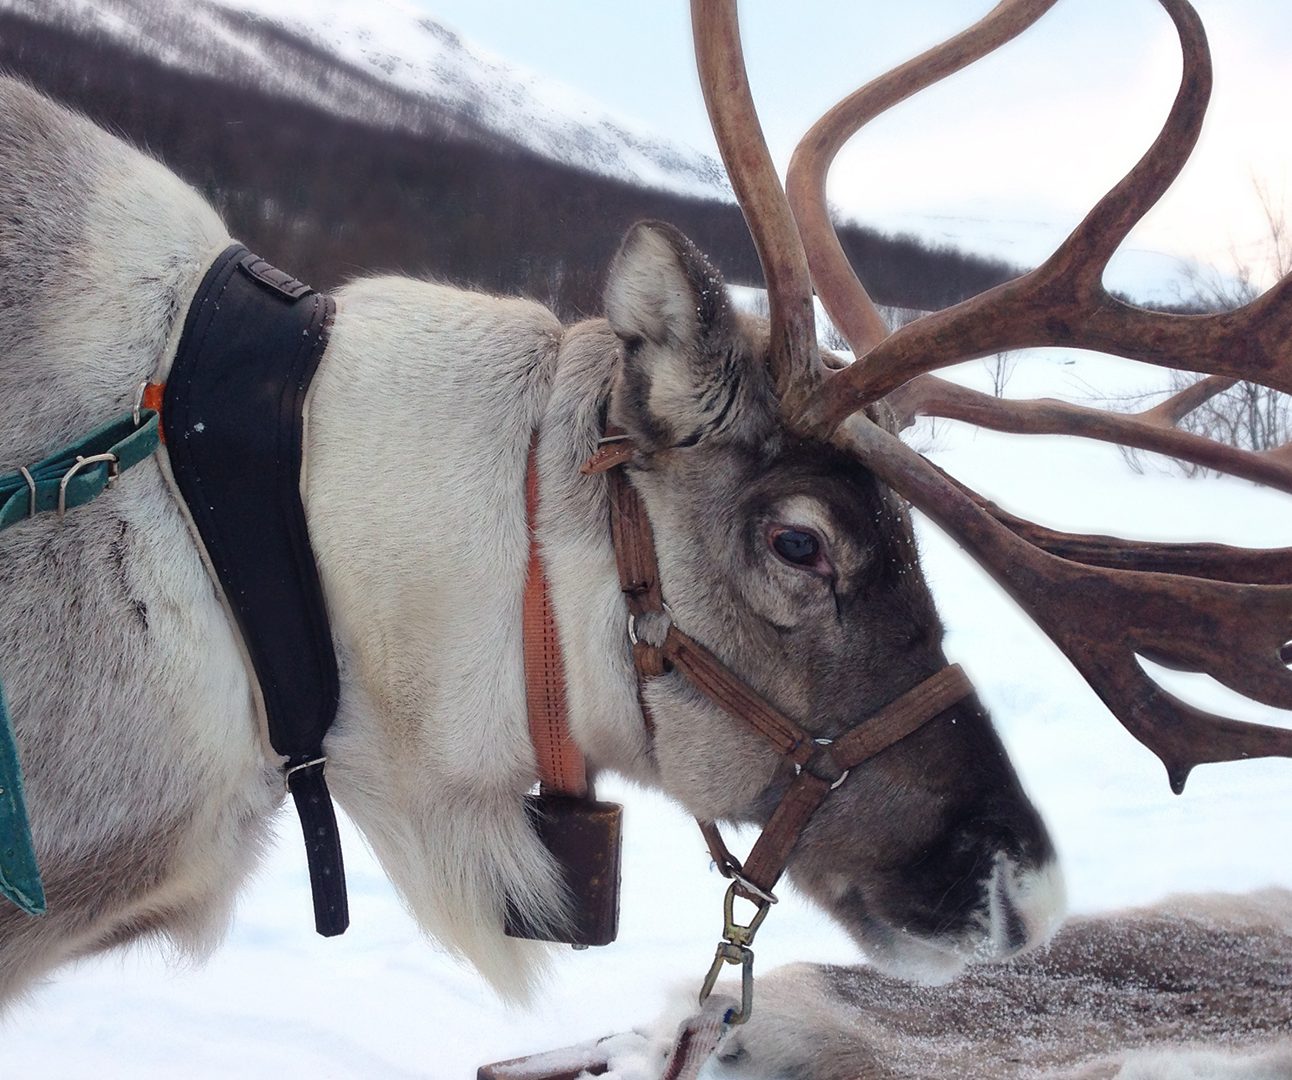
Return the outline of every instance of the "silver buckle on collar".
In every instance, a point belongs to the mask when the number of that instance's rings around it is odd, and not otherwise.
[[[37,488],[35,480],[29,470],[24,465],[18,469],[29,489],[29,510],[28,519],[35,517],[37,512]]]
[[[322,756],[284,769],[284,784],[285,788],[290,794],[290,779],[292,775],[300,771],[321,765],[325,765],[327,760],[327,756]]]
[[[76,461],[67,471],[60,480],[57,514],[60,520],[64,518],[66,510],[66,494],[69,483],[79,472],[92,465],[106,461],[109,466],[106,488],[111,489],[120,476],[119,458],[111,452],[87,456],[77,456]],[[33,488],[33,505],[34,503],[34,486]]]

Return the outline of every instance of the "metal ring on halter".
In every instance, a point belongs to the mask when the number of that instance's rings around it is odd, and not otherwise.
[[[747,892],[769,904],[778,904],[778,899],[773,892],[761,888],[753,883],[738,870],[733,868],[729,876],[734,882],[738,884]]]
[[[637,617],[634,613],[630,612],[628,616],[627,625],[627,632],[631,645],[636,645],[640,642],[637,633]],[[665,602],[662,606],[662,611],[668,618],[670,625],[674,622],[672,611]],[[648,614],[658,614],[656,613],[645,613]]]
[[[24,466],[19,468],[19,471],[27,485],[29,489],[29,518],[35,517],[37,512],[37,488],[35,480],[29,470]]]
[[[838,778],[830,784],[829,791],[834,791],[844,783],[850,774],[850,770],[844,770]],[[828,747],[834,745],[835,739],[827,737],[815,737],[811,740],[814,744],[823,747]],[[797,762],[793,765],[795,777],[798,777],[803,772],[803,766]]]

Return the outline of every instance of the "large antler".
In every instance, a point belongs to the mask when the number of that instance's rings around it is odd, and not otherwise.
[[[714,134],[758,253],[767,288],[771,329],[771,361],[781,406],[791,411],[799,407],[820,381],[821,365],[816,341],[813,293],[805,253],[757,118],[743,59],[735,0],[694,0],[691,11],[700,81]]]
[[[1166,453],[1292,492],[1292,445],[1263,455],[1239,450],[1174,429],[1181,417],[1240,378],[1292,393],[1292,277],[1240,310],[1217,315],[1177,316],[1140,310],[1111,296],[1101,282],[1106,265],[1123,239],[1178,175],[1196,143],[1210,91],[1211,68],[1204,30],[1187,0],[1159,0],[1177,27],[1184,55],[1182,84],[1162,132],[1142,159],[1040,268],[945,311],[921,319],[890,335],[848,263],[828,216],[824,180],[837,151],[869,119],[1011,40],[1047,12],[1056,0],[1004,0],[977,25],[866,86],[831,110],[803,139],[791,165],[787,191],[822,302],[859,357],[852,366],[823,378],[816,367],[810,396],[788,395],[787,419],[805,435],[827,438],[852,449],[874,473],[946,529],[1003,585],[1065,652],[1124,725],[1163,760],[1176,791],[1198,763],[1268,755],[1292,756],[1292,731],[1208,715],[1170,696],[1145,674],[1137,657],[1209,674],[1238,692],[1275,707],[1292,708],[1292,551],[1247,551],[1216,545],[1163,545],[1058,533],[1013,516],[973,494],[857,411],[887,394],[900,416],[943,415],[1007,431],[1076,434]],[[1121,415],[1059,402],[1003,402],[935,378],[928,371],[1008,349],[1055,345],[1091,349],[1212,376],[1144,413]],[[723,10],[726,60],[739,71],[747,124],[752,115],[730,0],[693,0],[693,12]],[[697,50],[707,50],[698,37],[711,25],[696,14]],[[729,170],[740,158],[723,147]]]

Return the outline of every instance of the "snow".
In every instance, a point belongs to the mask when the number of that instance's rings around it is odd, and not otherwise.
[[[651,1022],[673,997],[698,987],[718,939],[724,883],[712,869],[694,824],[662,797],[610,781],[602,795],[626,802],[621,941],[606,949],[561,953],[539,1007],[529,1012],[504,1008],[479,979],[420,937],[355,830],[345,829],[354,922],[345,937],[325,941],[312,934],[308,885],[295,821],[284,814],[279,844],[242,900],[229,940],[205,966],[172,968],[160,954],[135,950],[62,970],[0,1025],[0,1060],[7,1072],[145,1080],[168,1078],[396,1077],[466,1078],[481,1064],[565,1046]],[[1118,725],[1053,646],[952,543],[931,528],[920,527],[925,565],[949,631],[947,654],[965,666],[989,707],[1022,777],[1052,829],[1066,871],[1072,910],[1089,912],[1148,902],[1175,891],[1292,886],[1284,834],[1292,812],[1292,765],[1282,760],[1199,767],[1181,798],[1170,794],[1162,766]],[[1185,480],[1148,465],[1139,475],[1111,448],[1076,441],[1003,436],[945,423],[911,435],[940,464],[1009,507],[1060,526],[1273,546],[1292,544],[1292,517],[1285,498],[1238,480]],[[1161,385],[1159,373],[1105,357],[1046,350],[1022,357],[1006,392],[1015,397],[1041,393],[1090,399],[1093,385],[1115,394]],[[854,962],[858,952],[843,933],[791,891],[761,930],[757,970],[796,960]],[[1220,687],[1186,679],[1188,699],[1228,707]],[[1238,717],[1290,724],[1288,715],[1243,701]],[[989,381],[980,361],[950,373],[981,388]],[[731,838],[738,851],[752,840],[747,833]]]

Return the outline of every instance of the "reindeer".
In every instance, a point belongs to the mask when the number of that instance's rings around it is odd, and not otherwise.
[[[674,673],[650,680],[644,691],[654,730],[643,724],[610,532],[607,476],[580,474],[610,418],[637,446],[630,473],[656,531],[660,571],[674,619],[764,697],[823,735],[843,730],[945,666],[937,614],[914,557],[906,508],[843,452],[794,438],[784,425],[768,359],[769,327],[735,312],[715,267],[673,228],[648,223],[631,230],[610,269],[605,319],[565,328],[538,305],[394,277],[346,285],[309,407],[305,506],[341,666],[341,710],[326,746],[333,789],[424,929],[473,963],[504,994],[523,998],[537,976],[544,947],[503,935],[508,903],[551,925],[563,916],[562,882],[523,810],[537,768],[527,726],[519,610],[526,572],[525,470],[535,430],[541,499],[537,528],[563,648],[573,735],[591,765],[665,790],[700,818],[764,821],[793,772],[771,748]],[[198,953],[214,946],[284,797],[281,761],[265,751],[248,668],[158,458],[125,475],[115,489],[58,522],[37,518],[12,528],[0,544],[0,652],[49,906],[42,919],[0,909],[0,989],[8,1000],[66,960],[156,934]],[[0,459],[13,469],[125,408],[143,380],[163,381],[184,314],[205,268],[230,240],[217,215],[163,167],[10,79],[0,84]],[[983,711],[967,697],[850,778],[812,821],[792,859],[793,877],[897,972],[946,978],[972,957],[1006,956],[1046,938],[1060,913],[1063,889],[1051,846]]]
[[[1252,550],[1205,544],[1159,544],[1063,533],[1034,524],[986,501],[901,443],[893,431],[920,416],[950,417],[1010,432],[1076,435],[1161,452],[1292,492],[1292,445],[1257,455],[1177,430],[1181,417],[1240,378],[1292,393],[1292,276],[1240,310],[1213,316],[1182,317],[1138,309],[1108,294],[1101,277],[1114,251],[1180,172],[1198,139],[1211,88],[1211,62],[1201,21],[1186,0],[1159,0],[1179,35],[1184,63],[1179,91],[1158,140],[1040,267],[992,290],[890,332],[844,254],[829,215],[824,183],[834,157],[853,134],[883,111],[986,55],[1023,32],[1049,10],[1056,0],[1004,0],[971,28],[869,83],[827,112],[800,141],[783,187],[764,143],[743,62],[735,0],[692,0],[697,65],[713,129],[758,250],[769,292],[770,349],[780,416],[790,437],[820,454],[841,453],[949,532],[1056,642],[1125,727],[1159,757],[1177,794],[1197,764],[1271,755],[1292,756],[1292,731],[1210,715],[1168,694],[1147,675],[1138,658],[1211,675],[1232,689],[1272,707],[1292,708],[1292,549]],[[1045,346],[1091,349],[1206,376],[1143,414],[1121,415],[1050,401],[1000,401],[934,377],[936,369],[1004,351]],[[664,1069],[666,1080],[693,1079],[732,1021],[748,1019],[748,989],[738,1012],[706,1003],[722,963],[748,964],[748,943],[766,907],[749,927],[731,924],[701,994],[702,1008],[683,1025]],[[817,348],[813,312],[814,292],[857,358],[845,367]],[[762,839],[748,862],[774,882],[777,861],[759,857]],[[501,1079],[519,1074],[511,1062],[481,1072]],[[758,890],[737,878],[736,893],[759,901]],[[537,1062],[520,1068],[529,1078],[545,1075]],[[772,824],[796,814],[778,809]],[[730,862],[715,844],[717,865]]]
[[[834,291],[820,268],[816,287],[862,359],[848,369],[814,342],[808,263],[748,103],[732,4],[696,0],[697,44],[714,127],[762,257],[772,301],[767,323],[735,312],[716,268],[681,235],[659,222],[634,227],[610,266],[604,319],[565,329],[537,305],[388,277],[342,288],[330,343],[312,391],[302,493],[341,668],[341,712],[325,746],[334,789],[421,924],[514,998],[532,988],[543,948],[504,936],[507,908],[551,928],[569,915],[560,875],[523,808],[537,765],[527,729],[520,618],[527,563],[526,464],[534,434],[539,506],[534,525],[563,651],[571,736],[590,764],[663,789],[699,818],[764,823],[764,840],[743,866],[715,847],[720,864],[763,915],[782,869],[841,922],[888,972],[934,980],[1036,946],[1053,931],[1063,903],[1052,848],[981,707],[947,672],[939,624],[914,551],[906,499],[948,526],[1036,612],[1112,706],[1164,759],[1178,784],[1194,762],[1292,751],[1286,732],[1229,724],[1214,730],[1127,669],[1134,650],[1220,666],[1219,676],[1265,700],[1288,704],[1290,673],[1270,668],[1285,637],[1289,587],[1235,583],[1232,552],[1202,553],[1217,582],[1141,571],[1176,554],[1142,551],[1136,570],[1110,570],[1044,552],[901,445],[889,429],[916,406],[879,401],[925,366],[949,364],[951,337],[973,354],[997,318],[990,312],[960,336],[954,310],[875,343],[876,314],[863,293]],[[213,945],[283,796],[283,764],[264,748],[253,680],[158,456],[60,525],[38,518],[5,534],[0,574],[6,606],[0,645],[50,908],[43,920],[0,912],[0,990],[12,996],[64,960],[157,933],[198,951]],[[0,82],[0,411],[0,458],[16,467],[130,405],[140,382],[163,381],[199,278],[230,238],[213,212],[162,168],[14,81]],[[606,526],[633,498],[640,504],[632,555],[656,560],[651,590],[625,589],[625,555]],[[1231,346],[1218,370],[1292,384],[1282,352],[1249,373]],[[1045,331],[1070,341],[1082,323],[1037,317]],[[1215,331],[1223,343],[1257,334],[1242,318]],[[1012,19],[1050,6],[1035,1],[998,7]],[[598,449],[611,427],[620,449]]]

